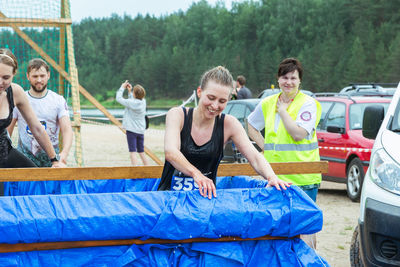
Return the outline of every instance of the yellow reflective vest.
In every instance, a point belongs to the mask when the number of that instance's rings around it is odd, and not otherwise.
[[[264,155],[268,162],[292,162],[315,161],[320,161],[318,143],[316,134],[316,130],[314,130],[311,139],[304,138],[302,141],[295,141],[286,130],[282,120],[279,121],[277,132],[275,132],[275,123],[276,107],[277,101],[281,93],[263,99],[262,109],[265,120],[265,134]],[[317,115],[314,129],[316,129],[321,116],[321,106],[319,102],[313,98],[304,94],[299,91],[289,106],[287,110],[292,119],[296,121],[299,111],[303,104],[311,99],[316,102],[317,108]],[[317,184],[321,182],[321,174],[315,174],[278,175],[281,180],[292,182],[296,185],[306,185]],[[310,116],[312,114],[303,114],[306,116]]]

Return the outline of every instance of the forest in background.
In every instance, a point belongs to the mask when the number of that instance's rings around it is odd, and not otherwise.
[[[262,1],[247,1],[232,4],[230,11],[222,3],[212,6],[205,1],[196,2],[186,11],[160,17],[139,15],[135,17],[114,15],[108,18],[98,19],[88,18],[73,24],[76,63],[78,67],[80,84],[100,101],[115,98],[115,92],[124,80],[142,84],[146,90],[148,99],[185,99],[197,88],[202,73],[211,67],[219,65],[227,66],[233,76],[244,75],[247,79],[247,85],[252,91],[254,95],[276,83],[276,73],[279,62],[285,57],[297,57],[302,62],[304,69],[302,88],[315,92],[338,91],[352,82],[399,82],[400,75],[400,0],[264,0]],[[35,34],[40,35],[50,34],[48,29]],[[12,33],[2,33],[2,38],[7,38]]]

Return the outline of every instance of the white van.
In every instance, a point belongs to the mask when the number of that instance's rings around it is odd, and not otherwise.
[[[385,116],[384,115],[383,107],[379,106],[370,107],[365,110],[363,124],[363,135],[368,138],[375,139],[370,161],[369,167],[364,179],[360,204],[360,215],[358,225],[354,232],[350,250],[350,258],[351,266],[400,266],[400,82]]]

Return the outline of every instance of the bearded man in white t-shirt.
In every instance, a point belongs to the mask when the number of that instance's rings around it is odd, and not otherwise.
[[[53,161],[59,161],[60,163],[67,164],[67,158],[72,144],[73,134],[69,114],[68,107],[64,97],[48,89],[47,85],[50,78],[50,69],[46,62],[39,58],[34,58],[29,62],[27,70],[27,78],[30,83],[30,90],[25,92],[32,107],[36,115],[43,126],[46,130],[57,154],[55,158],[49,159],[46,153],[41,148],[37,141],[32,134],[26,122],[16,107],[13,113],[13,119],[8,129],[11,137],[16,122],[18,121],[18,132],[19,134],[18,149],[33,161],[39,167],[51,167]],[[59,150],[59,135],[60,129],[62,136],[62,151]]]

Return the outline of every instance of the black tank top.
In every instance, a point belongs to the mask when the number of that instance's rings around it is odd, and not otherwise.
[[[186,114],[186,108],[183,107],[184,117],[184,124],[180,134],[181,140],[181,146],[180,150],[189,162],[202,172],[202,174],[211,179],[215,184],[218,166],[223,156],[224,134],[224,122],[225,114],[221,114],[220,116],[216,117],[212,134],[211,139],[200,147],[194,141],[191,135],[192,122],[193,118],[193,108],[188,109],[190,110]],[[158,190],[171,190],[171,181],[173,176],[188,177],[177,170],[167,161],[165,161],[160,184]]]
[[[4,160],[7,158],[9,150],[11,149],[11,141],[8,136],[7,129],[6,129],[10,124],[12,120],[14,106],[13,93],[11,86],[9,86],[6,90],[6,95],[9,106],[9,114],[7,118],[1,119],[0,120],[0,161]]]

